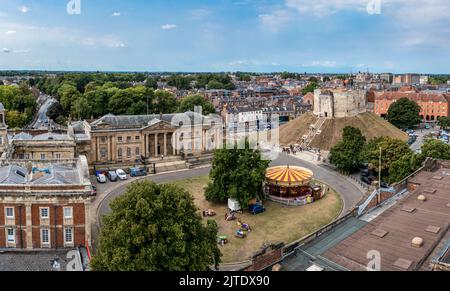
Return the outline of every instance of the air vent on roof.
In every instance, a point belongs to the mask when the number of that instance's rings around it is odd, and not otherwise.
[[[433,226],[431,225],[427,227],[425,231],[431,233],[438,234],[441,228],[437,226]]]
[[[384,238],[388,233],[387,231],[381,229],[378,229],[374,230],[371,234],[380,238]]]
[[[26,176],[26,174],[21,171],[17,170],[14,172],[18,175],[22,176],[24,179]]]
[[[412,213],[416,210],[416,208],[408,206],[404,206],[401,210],[405,212]]]
[[[416,248],[420,248],[424,245],[424,241],[423,239],[419,237],[416,237],[412,240],[411,245]]]
[[[422,191],[427,194],[435,194],[437,190],[435,189],[429,189]]]
[[[420,201],[425,202],[427,199],[425,195],[420,195],[416,198]]]
[[[411,267],[412,263],[413,262],[405,259],[399,258],[398,260],[394,262],[394,266],[404,270],[407,270]]]
[[[432,178],[432,179],[437,180],[441,180],[444,178],[441,176],[435,176],[433,177]]]

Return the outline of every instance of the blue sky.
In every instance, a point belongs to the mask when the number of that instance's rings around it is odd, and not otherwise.
[[[0,0],[0,69],[98,70],[167,71],[242,71],[269,72],[281,71],[312,72],[353,72],[358,71],[387,72],[450,73],[450,1],[446,0],[145,0],[81,0],[81,14],[71,15],[67,13],[66,5],[70,0]],[[380,1],[380,9],[367,9],[368,4]]]

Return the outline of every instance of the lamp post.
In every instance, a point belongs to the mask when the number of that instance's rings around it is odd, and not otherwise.
[[[382,155],[382,149],[380,146],[379,150],[380,148],[379,163],[379,176],[378,193],[378,203],[380,203],[381,189],[381,171]]]

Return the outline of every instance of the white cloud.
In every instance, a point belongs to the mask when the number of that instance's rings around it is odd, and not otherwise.
[[[22,5],[24,6],[21,6],[18,8],[20,12],[24,13],[28,13],[30,10],[30,8],[26,6]]]
[[[198,9],[194,9],[189,11],[190,16],[194,19],[200,20],[206,17],[210,14],[210,11],[207,9],[200,8]]]
[[[118,17],[121,16],[121,13],[119,12],[115,12],[111,15],[114,17]]]
[[[9,53],[12,51],[8,48],[3,48],[3,52],[5,53]]]
[[[261,14],[259,15],[259,19],[264,27],[273,32],[277,32],[287,24],[289,23],[291,19],[291,15],[288,11],[284,10],[276,10],[272,13],[268,14]]]
[[[349,11],[366,11],[367,6],[370,0],[313,0],[315,1],[307,0],[286,0],[286,6],[294,9],[298,11],[299,13],[304,14],[322,17],[330,15],[344,10]]]
[[[15,30],[9,30],[4,33],[7,35],[12,35],[17,33],[17,31]]]
[[[177,25],[173,24],[165,24],[161,26],[161,29],[166,30],[171,30],[177,28]]]

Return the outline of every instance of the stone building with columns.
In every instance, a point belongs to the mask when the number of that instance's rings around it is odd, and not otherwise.
[[[91,185],[86,157],[81,156],[76,159],[53,162],[46,161],[2,160],[0,166],[0,250],[5,249],[53,249],[72,248],[78,246],[91,245],[91,227],[89,221],[90,205],[96,194]]]
[[[176,114],[144,115],[124,116],[106,115],[90,124],[84,123],[84,133],[89,132],[90,146],[89,163],[93,165],[100,164],[126,164],[139,163],[165,157],[187,155],[200,155],[219,147],[222,134],[221,120],[207,117],[195,112],[188,112]]]

